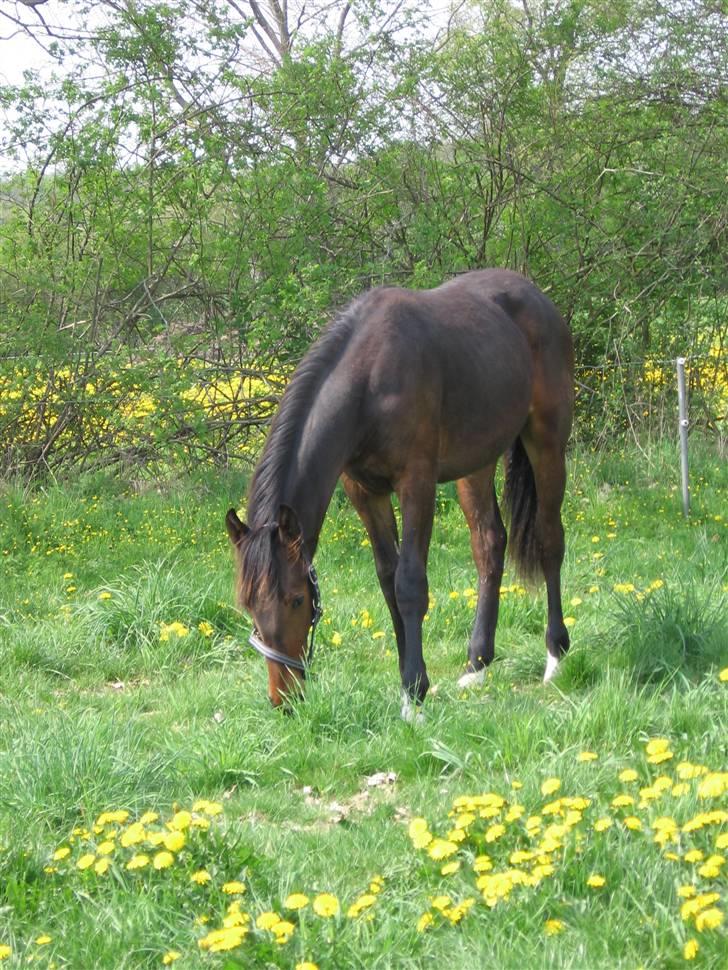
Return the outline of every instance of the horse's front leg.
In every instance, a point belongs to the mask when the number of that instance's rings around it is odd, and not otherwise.
[[[341,478],[344,489],[366,528],[372,547],[378,579],[392,619],[398,651],[400,675],[403,675],[405,656],[405,634],[403,620],[397,603],[395,589],[395,577],[399,559],[399,545],[397,527],[390,496],[372,492],[345,474]]]
[[[402,518],[402,541],[399,560],[395,575],[395,592],[397,604],[403,622],[405,643],[403,664],[401,669],[403,692],[402,716],[409,721],[416,715],[416,705],[422,704],[429,687],[422,646],[422,623],[428,608],[427,560],[434,516],[436,481],[431,468],[418,465],[399,481],[397,488]]]

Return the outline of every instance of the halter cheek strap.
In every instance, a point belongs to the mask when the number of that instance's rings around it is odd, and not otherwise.
[[[308,580],[310,585],[313,611],[310,629],[308,645],[302,659],[297,658],[284,654],[265,644],[256,628],[254,628],[249,638],[250,645],[267,660],[305,673],[307,669],[313,662],[315,631],[322,614],[320,591],[314,566],[310,563],[308,573]]]

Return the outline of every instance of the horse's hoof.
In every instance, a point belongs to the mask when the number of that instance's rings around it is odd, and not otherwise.
[[[410,697],[406,692],[402,692],[402,699],[401,716],[404,721],[411,724],[420,724],[424,723],[425,717],[421,706],[414,703]]]
[[[557,672],[559,664],[559,660],[550,653],[547,652],[547,657],[545,670],[543,680],[544,684],[549,683]]]
[[[483,668],[477,671],[468,672],[461,676],[458,681],[458,687],[462,689],[468,689],[482,686],[485,680],[486,668]]]

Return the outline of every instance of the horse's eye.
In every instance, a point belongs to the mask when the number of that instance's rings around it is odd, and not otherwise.
[[[292,609],[298,609],[302,605],[304,601],[304,595],[300,595],[293,598],[292,603]]]

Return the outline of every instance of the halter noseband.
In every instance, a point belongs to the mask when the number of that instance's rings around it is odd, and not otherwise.
[[[319,587],[316,573],[313,564],[309,564],[307,577],[310,585],[313,614],[310,627],[308,647],[304,654],[302,659],[291,657],[278,651],[264,643],[256,627],[254,627],[249,639],[250,645],[267,660],[305,673],[307,669],[313,662],[314,650],[314,640],[316,628],[323,612]]]

